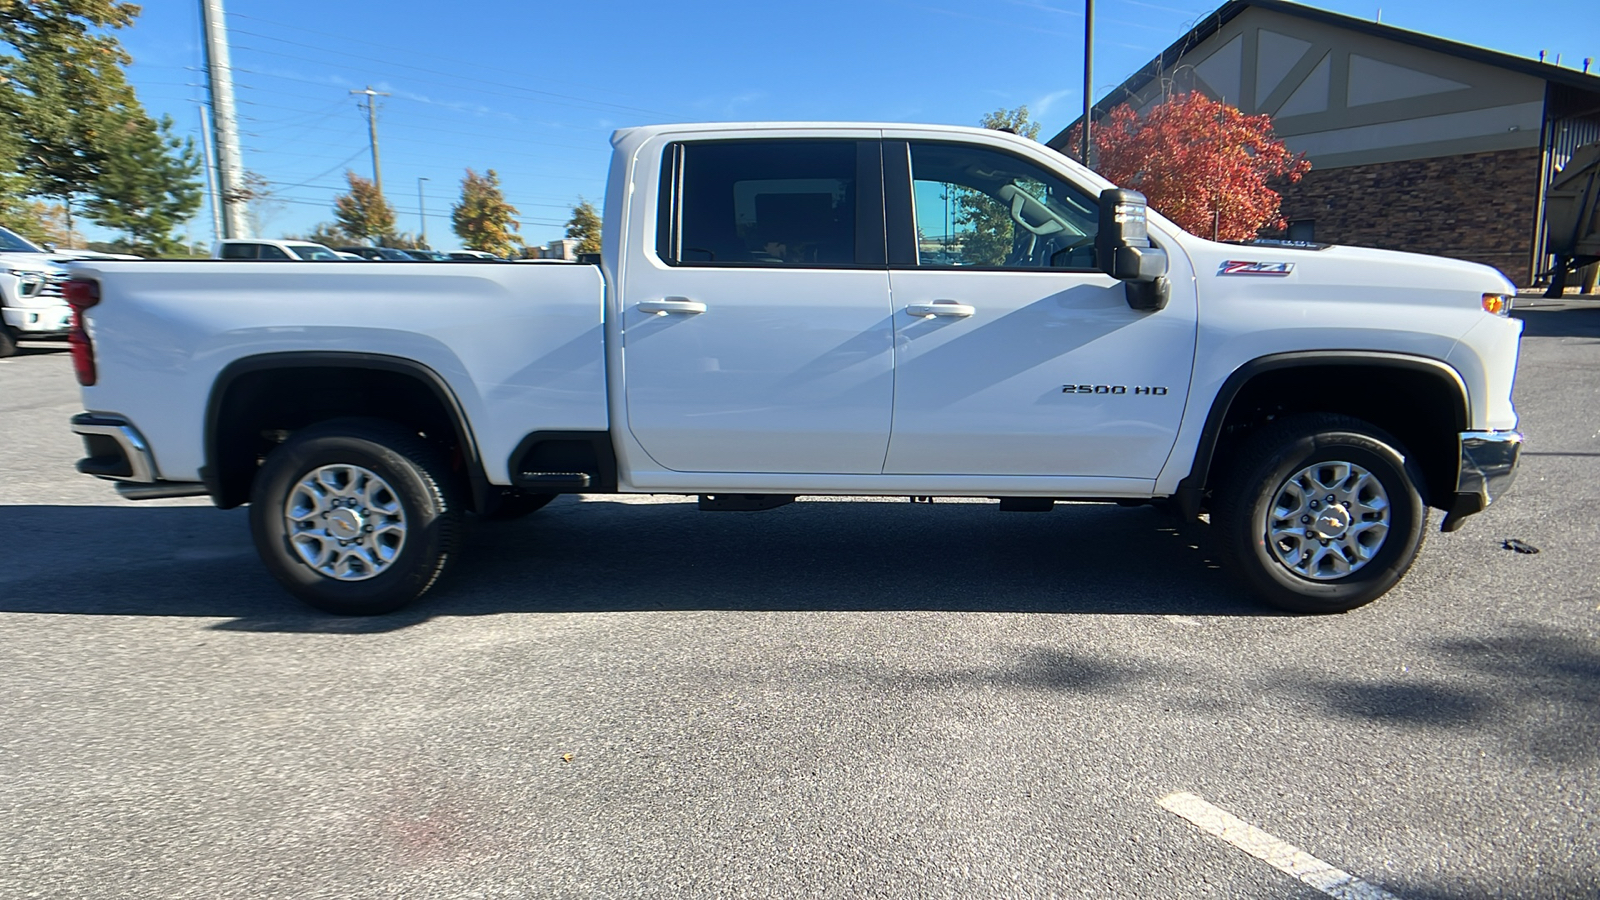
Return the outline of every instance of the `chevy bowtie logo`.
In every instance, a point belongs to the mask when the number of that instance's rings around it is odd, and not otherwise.
[[[1265,262],[1228,260],[1222,263],[1217,274],[1221,276],[1226,275],[1261,276],[1286,276],[1293,272],[1294,264],[1287,262]]]

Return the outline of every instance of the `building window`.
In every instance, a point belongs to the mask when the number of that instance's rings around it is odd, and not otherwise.
[[[1299,220],[1292,220],[1288,223],[1287,234],[1287,239],[1292,241],[1309,242],[1315,242],[1314,219],[1301,219]]]

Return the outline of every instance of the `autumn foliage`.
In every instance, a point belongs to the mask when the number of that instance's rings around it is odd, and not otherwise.
[[[1196,92],[1170,97],[1141,117],[1125,104],[1114,108],[1092,133],[1098,172],[1118,185],[1145,193],[1151,207],[1192,233],[1225,241],[1253,239],[1263,227],[1282,228],[1279,194],[1267,185],[1276,178],[1293,184],[1312,167],[1302,154],[1295,154],[1273,136],[1270,115],[1247,116],[1238,109]],[[1075,148],[1081,143],[1081,132],[1075,127],[1068,146]]]

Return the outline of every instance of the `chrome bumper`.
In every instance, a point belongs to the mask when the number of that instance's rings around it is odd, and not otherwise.
[[[172,482],[159,479],[153,456],[146,441],[134,426],[121,417],[88,413],[73,416],[71,422],[73,431],[83,438],[87,456],[75,465],[79,472],[114,481],[119,494],[129,500],[163,499],[204,495],[208,492],[201,483]]]
[[[1455,498],[1441,526],[1442,531],[1450,532],[1458,529],[1466,517],[1482,511],[1509,489],[1514,480],[1524,436],[1516,431],[1500,432],[1464,432],[1459,435],[1460,449],[1460,463]]]
[[[86,413],[72,417],[72,430],[84,439],[86,457],[78,462],[76,467],[79,472],[110,480],[144,483],[157,482],[157,472],[151,452],[143,437],[133,425],[120,417]]]

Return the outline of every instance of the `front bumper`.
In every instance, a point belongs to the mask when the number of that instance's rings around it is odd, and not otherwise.
[[[1466,517],[1480,512],[1505,493],[1514,481],[1524,435],[1515,431],[1495,432],[1464,432],[1459,435],[1460,451],[1460,464],[1455,496],[1441,525],[1441,531],[1452,532],[1460,528]]]
[[[65,305],[38,307],[6,307],[0,310],[0,317],[5,325],[24,335],[33,336],[52,336],[69,334],[71,326],[71,308]]]
[[[163,499],[204,495],[208,492],[201,483],[161,481],[150,447],[137,429],[123,417],[83,412],[73,417],[71,423],[73,431],[83,439],[87,456],[75,465],[79,472],[115,482],[118,493],[128,500]]]

